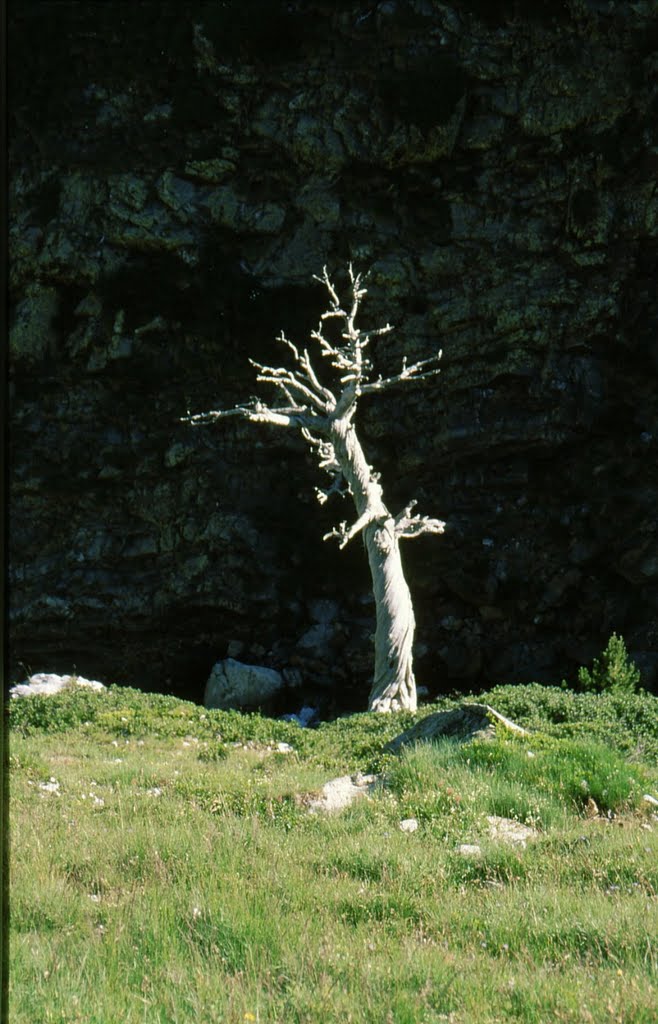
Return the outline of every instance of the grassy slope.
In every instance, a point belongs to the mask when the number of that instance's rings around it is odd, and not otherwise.
[[[382,745],[418,716],[357,715],[312,731],[254,716],[209,712],[184,702],[115,688],[100,696],[83,692],[11,702],[11,1019],[13,1024],[147,1022],[366,1022],[484,1024],[512,1021],[655,1022],[658,993],[658,822],[641,798],[645,791],[658,795],[658,698],[578,695],[541,687],[500,688],[481,698],[540,734],[525,742],[501,736],[495,743],[425,745],[396,757],[382,754]],[[381,770],[389,783],[373,798],[332,817],[308,814],[296,796],[316,790],[330,777],[353,770]],[[540,834],[522,850],[487,839],[486,815],[499,813],[532,824]],[[460,843],[480,843],[481,855],[467,858],[457,851]],[[408,835],[398,822],[413,815],[420,827]],[[593,797],[602,813],[591,818],[587,814]]]

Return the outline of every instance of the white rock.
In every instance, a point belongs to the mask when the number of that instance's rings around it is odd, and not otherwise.
[[[652,806],[658,806],[658,799],[649,794],[643,794],[643,800]]]
[[[489,832],[493,840],[499,840],[510,845],[517,846],[525,848],[528,840],[538,837],[538,831],[513,819],[496,816],[487,816]]]
[[[89,680],[81,676],[59,675],[52,673],[38,673],[29,677],[27,683],[14,685],[10,690],[11,697],[22,697],[37,694],[52,695],[73,684],[97,691],[106,690],[105,685],[95,680]]]
[[[461,844],[458,848],[458,852],[462,855],[471,857],[480,856],[482,851],[480,846],[476,844]]]
[[[320,795],[307,800],[306,805],[311,812],[324,811],[332,812],[340,810],[350,805],[357,799],[367,795],[377,782],[377,776],[360,774],[352,776],[347,775],[329,781],[322,788]]]
[[[39,789],[45,792],[59,793],[60,783],[51,777],[49,781],[45,782],[39,783]]]
[[[399,824],[400,829],[404,832],[409,833],[415,832],[418,828],[418,822],[415,818],[403,819]]]
[[[304,705],[297,714],[293,713],[285,714],[281,716],[281,720],[296,722],[300,727],[304,728],[317,719],[318,715],[318,709]]]
[[[278,672],[263,666],[247,665],[230,658],[215,663],[206,685],[204,697],[204,704],[206,708],[228,709],[233,708],[256,707],[266,702],[278,693],[284,685],[283,676]]]

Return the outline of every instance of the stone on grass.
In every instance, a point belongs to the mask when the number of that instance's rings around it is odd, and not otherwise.
[[[460,844],[457,849],[457,852],[464,856],[471,857],[476,857],[481,855],[482,851],[480,846],[476,844]]]
[[[237,709],[262,706],[266,704],[281,691],[284,686],[283,676],[275,670],[262,666],[244,664],[232,658],[227,658],[216,663],[211,672],[206,685],[204,697],[204,706],[209,709]]]
[[[418,823],[417,819],[413,818],[408,818],[400,821],[399,826],[400,830],[406,833],[411,833],[415,832],[418,828]]]
[[[509,845],[522,848],[526,847],[528,840],[532,840],[538,836],[537,830],[513,819],[497,816],[488,816],[489,834],[493,840],[497,840]]]
[[[335,812],[349,806],[356,800],[369,794],[377,783],[378,779],[377,775],[365,775],[358,773],[352,776],[348,775],[331,780],[325,784],[318,795],[308,795],[301,798],[301,802],[314,814],[320,811]]]
[[[494,739],[498,725],[519,735],[529,736],[526,730],[485,704],[471,703],[464,703],[454,709],[430,714],[387,744],[384,749],[396,753],[405,745],[447,737],[466,741],[474,739]]]
[[[50,777],[49,782],[43,782],[39,783],[38,788],[45,792],[50,792],[59,795],[60,784],[54,777]]]
[[[537,830],[512,819],[493,815],[487,816],[489,839],[495,842],[500,842],[518,849],[525,849],[529,840],[537,838],[539,834]],[[457,852],[462,855],[469,857],[476,857],[482,855],[482,847],[478,844],[466,844],[458,845]]]
[[[39,673],[30,676],[26,683],[13,686],[10,690],[11,697],[22,697],[34,695],[51,695],[57,693],[66,688],[77,686],[98,691],[106,690],[105,684],[95,680],[89,680],[81,676],[71,675],[59,675],[52,673]]]

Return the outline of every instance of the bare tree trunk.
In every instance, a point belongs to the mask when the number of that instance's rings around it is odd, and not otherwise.
[[[371,574],[376,608],[375,659],[373,683],[369,698],[369,711],[417,710],[416,689],[412,663],[412,651],[415,627],[415,620],[410,592],[404,576],[398,538],[395,532],[393,518],[389,517],[384,524],[366,528],[364,534]]]
[[[365,522],[363,533],[371,574],[376,610],[375,661],[373,683],[369,699],[369,711],[416,710],[417,702],[412,657],[415,622],[411,597],[404,575],[395,520],[384,504],[378,478],[367,462],[348,413],[332,421],[329,435],[337,461],[348,484],[361,523]]]

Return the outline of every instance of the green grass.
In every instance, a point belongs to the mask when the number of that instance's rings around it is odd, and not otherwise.
[[[386,742],[433,707],[412,716],[355,715],[312,731],[252,715],[211,712],[175,699],[114,688],[100,695],[78,692],[10,703],[11,919],[10,1012],[12,1024],[172,1024],[346,1022],[357,1024],[499,1024],[503,1022],[611,1022],[654,1024],[658,997],[658,822],[641,796],[658,792],[658,699],[647,695],[577,694],[546,687],[504,687],[480,697],[534,732],[528,739],[500,734],[494,742],[420,744],[396,756],[381,753]],[[387,783],[372,796],[335,815],[309,814],[299,796],[317,791],[328,778],[357,770],[382,772]],[[525,848],[493,841],[486,820],[491,814],[513,818],[537,830]],[[419,829],[404,834],[398,823],[415,816]],[[480,855],[463,856],[462,843],[479,844]]]

